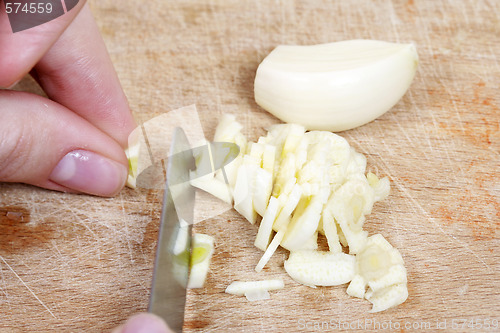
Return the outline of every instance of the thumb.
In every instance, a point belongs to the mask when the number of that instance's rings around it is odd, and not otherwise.
[[[165,323],[162,319],[155,315],[147,313],[142,313],[133,316],[123,325],[115,329],[112,333],[172,333],[172,332]]]
[[[85,120],[64,107],[54,102],[32,94],[9,91],[0,91],[0,170],[0,181],[9,182],[21,182],[55,190],[85,193],[102,196],[114,196],[124,185],[128,174],[127,160],[123,150],[119,144]]]

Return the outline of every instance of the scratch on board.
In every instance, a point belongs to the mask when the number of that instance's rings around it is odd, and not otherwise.
[[[398,188],[405,196],[406,200],[410,201],[413,211],[417,212],[416,206],[421,211],[426,218],[430,221],[445,235],[453,241],[457,243],[475,256],[488,270],[491,274],[492,271],[486,262],[469,247],[464,243],[459,241],[457,238],[450,234],[446,233],[442,227],[425,209],[411,194],[405,187],[401,185],[397,179],[393,179],[394,183]],[[383,166],[382,170],[388,174],[392,174],[392,171],[386,163],[382,159],[380,162]],[[383,143],[384,145],[389,152],[393,154],[392,148],[384,142]],[[359,143],[357,139],[348,134],[349,139],[357,143]]]
[[[439,123],[436,118],[435,112],[430,108],[426,108],[427,113],[432,120],[433,127],[436,134],[434,134],[437,139],[443,142],[445,138],[444,134],[439,130]],[[440,151],[445,153],[444,154],[448,163],[448,167],[451,168],[455,167],[456,165],[452,160],[450,154],[450,149],[444,149]],[[425,136],[432,152],[433,145],[431,144],[430,137],[431,137],[427,131],[425,124],[420,120],[421,127],[425,131],[426,135]],[[463,128],[462,120],[458,109],[454,100],[452,100],[454,107],[454,109],[458,116],[457,117],[459,121],[461,127]],[[458,180],[458,173],[451,173],[450,176],[453,177],[455,182],[459,181]],[[441,84],[446,89],[451,99],[451,93],[444,83]],[[457,151],[454,140],[450,143],[454,145],[452,151]],[[415,107],[419,110],[415,103]],[[429,102],[428,98],[426,102]],[[441,79],[438,80],[441,82]]]
[[[6,287],[6,283],[5,278],[3,272],[3,270],[0,270],[0,274],[2,285],[2,287],[0,287],[0,293],[1,291],[8,301],[9,296],[8,291]]]
[[[86,224],[84,220],[80,218],[79,214],[75,210],[73,207],[64,202],[63,204],[67,211],[71,212],[75,218],[75,223],[80,225],[82,226],[89,231],[91,235],[95,238],[97,245],[95,249],[97,250],[97,258],[100,259],[101,257],[101,249],[99,245],[99,240],[100,240],[97,234]],[[79,213],[83,214],[83,211]],[[85,215],[87,218],[89,217]]]
[[[391,1],[389,1],[388,5],[386,6],[390,8],[389,13],[391,22],[391,26],[393,33],[395,37],[396,42],[400,42],[400,39],[399,30],[397,27],[400,23],[401,22],[398,17],[395,10],[394,5],[395,4]]]
[[[0,258],[9,269],[21,282],[35,298],[56,320],[57,318],[54,314],[41,300],[32,290],[13,269],[6,261],[1,255]]]
[[[394,184],[397,186],[400,191],[404,193],[408,200],[413,204],[412,207],[414,211],[416,211],[415,207],[418,207],[420,211],[424,214],[424,216],[436,226],[438,230],[442,232],[446,236],[474,255],[488,270],[491,274],[493,272],[487,263],[469,247],[463,242],[460,242],[457,238],[450,234],[445,232],[445,231],[442,227],[424,208],[411,194],[410,192],[395,179],[393,179]],[[391,172],[390,168],[382,161],[381,161],[385,169]]]
[[[448,96],[447,96],[446,100],[451,102],[453,106],[453,109],[457,117],[458,121],[458,123],[463,134],[465,134],[465,128],[463,125],[464,123],[460,113],[460,111],[458,107],[456,102],[456,98],[454,98],[454,95],[448,84],[445,84],[441,78],[439,78],[438,81],[439,82],[441,86],[446,92]],[[458,91],[460,89],[455,81],[453,81],[453,89],[454,91]],[[434,124],[437,129],[439,124],[439,123],[437,122]]]
[[[133,263],[134,263],[133,249],[132,248],[131,239],[129,236],[130,232],[128,223],[124,223],[125,238],[127,242],[127,247],[129,254],[129,258],[132,264]],[[121,213],[123,216],[123,220],[127,222],[126,216],[125,205],[122,193],[121,192],[119,197],[120,201],[121,209]]]

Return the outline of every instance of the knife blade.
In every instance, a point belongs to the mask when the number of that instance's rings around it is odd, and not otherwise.
[[[155,263],[148,311],[159,316],[165,320],[170,328],[176,332],[182,332],[186,299],[186,288],[189,277],[192,231],[195,190],[189,183],[190,170],[194,169],[194,157],[187,138],[182,128],[175,128],[167,165],[166,178]]]

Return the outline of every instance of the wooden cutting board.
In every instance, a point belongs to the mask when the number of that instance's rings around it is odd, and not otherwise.
[[[94,0],[90,3],[138,123],[174,109],[196,103],[206,137],[211,139],[218,118],[223,112],[235,113],[252,141],[265,132],[264,128],[279,121],[258,107],[253,100],[253,80],[258,63],[278,44],[311,44],[359,38],[416,43],[420,58],[419,70],[409,91],[392,110],[370,124],[340,134],[368,158],[368,169],[391,179],[391,196],[375,206],[365,225],[370,234],[381,233],[402,253],[408,272],[409,299],[402,305],[381,313],[369,314],[370,303],[346,295],[344,286],[312,289],[295,283],[286,274],[282,265],[288,254],[280,249],[260,275],[253,270],[262,252],[252,246],[257,229],[232,210],[197,225],[197,231],[214,235],[217,245],[205,289],[189,291],[184,330],[188,332],[262,331],[275,332],[336,330],[339,324],[346,330],[383,328],[410,331],[422,328],[460,328],[455,331],[480,330],[500,319],[500,246],[499,239],[500,217],[500,108],[500,4],[496,1],[279,1],[197,0],[181,1]],[[57,193],[19,184],[0,184],[0,332],[107,332],[135,313],[147,308],[160,209],[161,192],[125,189],[114,199]],[[224,294],[225,287],[234,280],[252,280],[282,277],[287,288],[272,293],[271,300],[251,303],[244,298]],[[15,89],[41,93],[34,82],[27,77]]]

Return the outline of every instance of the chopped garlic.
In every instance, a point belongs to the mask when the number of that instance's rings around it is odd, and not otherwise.
[[[213,195],[214,196],[223,201],[230,204],[232,203],[232,197],[231,188],[224,182],[214,177],[214,174],[209,174],[202,177],[195,178],[190,180],[190,184],[195,187]]]
[[[264,153],[263,151],[262,160],[262,168],[267,171],[274,177],[274,173],[276,157],[276,146],[268,144],[265,144]]]
[[[187,228],[179,228],[182,230],[186,231],[179,234],[171,251],[175,254],[174,260],[172,262],[172,270],[174,278],[180,285],[190,289],[195,288],[202,288],[205,282],[209,269],[211,259],[214,249],[214,237],[204,234],[197,233],[193,234],[191,246],[192,250],[191,253],[184,247],[183,251],[180,251],[182,246],[186,246],[187,235]],[[186,275],[188,263],[190,263],[190,271],[189,276]]]
[[[280,244],[282,240],[285,233],[285,232],[284,228],[283,230],[279,230],[275,235],[271,243],[268,247],[255,268],[256,272],[260,272],[270,259]]]
[[[261,216],[264,216],[272,190],[273,186],[272,173],[260,167],[255,170],[254,178],[252,184],[252,201],[254,210]]]
[[[231,294],[239,296],[247,295],[253,293],[263,291],[267,291],[283,289],[284,288],[284,284],[283,280],[279,279],[271,279],[273,280],[251,281],[234,281],[226,288],[225,293]]]
[[[370,214],[375,201],[385,198],[389,193],[389,180],[369,173],[365,176],[366,158],[351,147],[344,138],[330,132],[314,131],[305,133],[302,126],[290,124],[273,125],[266,136],[260,137],[257,143],[249,143],[247,148],[235,159],[234,180],[231,185],[234,198],[234,208],[253,224],[258,215],[263,215],[254,245],[265,252],[254,269],[260,273],[280,245],[292,252],[285,264],[285,270],[296,281],[312,287],[343,284],[351,281],[347,290],[348,295],[369,299],[374,305],[374,312],[407,298],[399,292],[406,283],[406,272],[400,254],[378,234],[369,238],[367,232],[363,230],[366,215]],[[243,290],[238,285],[228,287],[227,292],[245,295],[249,301],[269,298],[266,288]],[[220,129],[220,133],[228,133],[227,137],[240,135],[241,126],[234,125],[235,119],[231,117],[224,120],[233,131]],[[330,252],[317,251],[318,231],[326,236]],[[350,254],[342,253],[342,246],[349,247]],[[269,242],[274,229],[277,234]]]
[[[403,265],[403,260],[399,252],[394,248],[390,244],[382,235],[376,234],[368,238],[364,249],[356,256],[356,275],[347,290],[348,294],[355,297],[364,297],[374,304],[373,308],[371,312],[377,312],[401,304],[406,300],[408,293],[406,288],[407,278],[406,268]],[[368,284],[369,288],[365,294],[365,289]]]
[[[298,251],[307,250],[317,250],[318,248],[318,231],[316,231],[311,237],[302,244],[298,250]]]
[[[293,216],[289,224],[285,235],[281,244],[283,247],[291,251],[302,249],[302,244],[306,242],[317,230],[322,210],[329,193],[329,188],[322,188],[321,191],[310,199],[302,197],[302,200],[306,200],[307,205],[301,214],[296,212]]]
[[[406,300],[408,296],[408,292],[406,284],[397,284],[375,292],[369,289],[364,297],[374,305],[370,311],[371,313],[383,311],[389,308],[402,304]]]
[[[365,219],[365,215],[370,213],[374,202],[374,197],[373,190],[369,185],[365,177],[364,180],[358,179],[349,180],[336,191],[330,198],[327,204],[331,212],[341,229],[349,247],[350,254],[356,254],[364,247],[368,233],[362,229]]]
[[[291,252],[289,258],[284,265],[286,271],[294,280],[308,286],[330,286],[343,284],[351,281],[355,273],[355,257],[344,253],[336,253],[306,250],[302,251]]]
[[[347,294],[353,297],[362,298],[364,298],[366,289],[366,284],[363,278],[359,275],[355,275],[349,285],[347,289]]]
[[[329,209],[324,209],[322,213],[322,227],[327,240],[328,245],[330,252],[334,253],[338,253],[342,252],[342,250],[336,225],[333,217]]]
[[[252,302],[255,301],[265,300],[270,299],[270,295],[268,291],[266,290],[256,290],[258,291],[253,291],[245,292],[245,294],[244,294],[248,301]]]
[[[379,201],[383,200],[388,197],[388,196],[390,192],[390,186],[389,179],[386,177],[380,179],[374,174],[370,172],[368,173],[367,173],[366,177],[371,187],[373,188],[375,196],[374,200]]]
[[[137,177],[139,153],[139,149],[140,145],[137,143],[133,145],[124,150],[127,157],[129,164],[129,170],[126,185],[127,186],[131,188],[136,188],[136,181]]]
[[[214,137],[214,142],[228,142],[237,143],[235,139],[241,134],[242,125],[236,121],[235,116],[231,114],[223,114],[219,121],[219,123],[216,129]],[[239,145],[240,147],[240,151],[244,151],[246,147],[244,145],[243,147]]]
[[[301,198],[302,192],[301,188],[298,184],[294,184],[294,185],[290,193],[288,195],[288,189],[283,192],[278,199],[279,201],[284,203],[279,213],[274,222],[273,227],[274,230],[279,230],[287,226],[290,221],[292,212],[295,210]]]
[[[205,282],[209,269],[211,259],[214,249],[214,238],[210,235],[195,233],[193,235],[192,242],[191,265],[188,283],[187,288],[202,288]]]
[[[253,164],[246,163],[242,163],[239,167],[236,181],[233,193],[234,201],[234,208],[251,223],[254,224],[256,220],[256,213],[253,207],[252,196],[253,198],[252,189],[253,188],[252,183],[258,166]]]
[[[273,223],[276,218],[278,211],[278,201],[275,197],[271,197],[268,204],[266,211],[261,221],[254,245],[263,251],[266,251],[271,235],[272,231]]]

